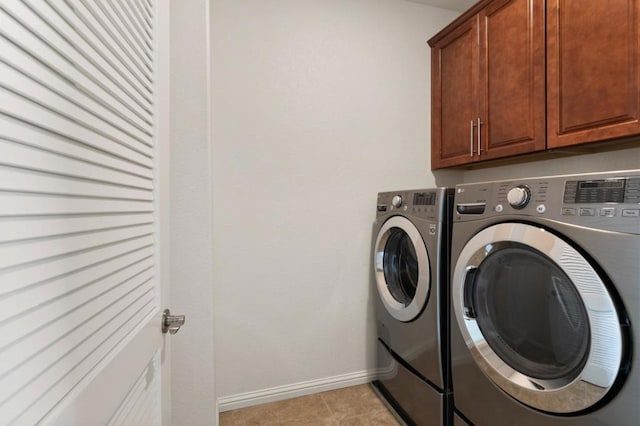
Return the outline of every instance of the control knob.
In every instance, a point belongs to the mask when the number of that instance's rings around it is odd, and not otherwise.
[[[507,197],[508,202],[513,208],[517,209],[521,209],[525,207],[531,199],[531,192],[528,187],[523,185],[519,185],[509,190]]]
[[[391,203],[395,208],[399,208],[402,205],[403,201],[402,197],[399,195],[395,195],[392,199]]]

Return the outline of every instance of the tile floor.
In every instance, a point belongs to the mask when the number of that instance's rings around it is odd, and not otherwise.
[[[220,414],[220,426],[282,425],[289,425],[356,426],[397,426],[399,423],[374,392],[369,384],[356,386],[314,394],[277,402],[224,412]]]

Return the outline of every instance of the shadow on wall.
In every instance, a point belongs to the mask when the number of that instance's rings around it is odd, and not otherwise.
[[[432,172],[435,178],[436,186],[443,187],[454,187],[455,185],[463,182],[464,172],[463,170],[453,169],[448,169],[444,170],[436,170]]]
[[[510,179],[568,174],[576,174],[636,169],[640,163],[640,145],[639,147],[629,148],[606,152],[590,153],[575,155],[568,154],[560,158],[539,159],[516,164],[489,166],[475,170],[455,169],[437,170],[433,171],[437,186],[443,186],[454,187],[456,184]]]
[[[370,331],[367,335],[366,344],[366,352],[369,359],[367,359],[367,365],[374,369],[377,368],[377,349],[378,325],[376,311],[375,312],[376,301],[378,297],[378,291],[376,287],[374,268],[374,260],[373,249],[377,235],[374,234],[376,225],[375,221],[371,224],[370,231],[371,237],[369,261],[368,264],[369,271],[368,275],[369,281],[367,301],[367,324],[371,325]]]

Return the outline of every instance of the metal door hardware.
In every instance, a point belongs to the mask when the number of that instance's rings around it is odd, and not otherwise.
[[[485,123],[481,121],[480,117],[478,117],[477,120],[477,127],[478,137],[477,141],[478,155],[479,157],[481,154],[482,149],[481,146],[481,135],[482,137],[481,129],[481,125]]]
[[[176,334],[183,325],[184,325],[186,318],[184,315],[171,315],[170,310],[166,308],[163,312],[162,323],[162,332],[165,333],[169,332],[171,335]]]
[[[475,125],[474,124],[474,120],[471,120],[470,123],[470,157],[473,157],[474,151],[473,145],[474,133],[474,129]]]

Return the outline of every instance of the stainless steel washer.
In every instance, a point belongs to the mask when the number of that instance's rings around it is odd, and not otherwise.
[[[374,383],[407,424],[432,425],[450,424],[451,412],[448,340],[448,284],[450,221],[453,193],[451,189],[437,188],[419,190],[378,193],[377,214],[373,235],[373,280],[375,284],[378,333],[378,379]]]
[[[640,412],[637,403],[640,397],[640,372],[632,367],[632,353],[639,350],[639,337],[634,327],[640,318],[640,170],[618,172],[571,175],[460,185],[456,187],[452,247],[452,372],[455,405],[472,423],[483,425],[634,425]]]

